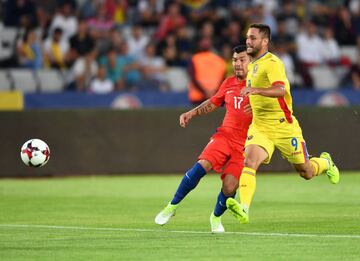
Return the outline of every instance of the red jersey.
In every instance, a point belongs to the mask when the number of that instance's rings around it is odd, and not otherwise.
[[[219,107],[223,104],[225,104],[226,112],[222,125],[217,130],[222,132],[231,140],[244,145],[246,139],[248,128],[252,121],[252,116],[244,112],[244,106],[249,104],[249,98],[247,97],[240,96],[240,92],[242,88],[244,88],[246,84],[246,80],[240,81],[234,75],[225,79],[219,88],[216,94],[209,99],[215,105]]]

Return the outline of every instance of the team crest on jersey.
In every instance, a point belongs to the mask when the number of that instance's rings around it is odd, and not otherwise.
[[[252,76],[256,75],[258,68],[258,64],[255,64],[255,65],[252,72]]]

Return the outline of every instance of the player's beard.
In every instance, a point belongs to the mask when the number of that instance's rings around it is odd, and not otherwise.
[[[260,50],[259,48],[253,47],[249,47],[253,50],[249,51],[248,47],[249,48],[248,46],[247,48],[247,54],[251,56],[252,58],[256,57]]]
[[[236,77],[240,80],[244,79],[244,73],[239,70],[234,70],[234,73]]]

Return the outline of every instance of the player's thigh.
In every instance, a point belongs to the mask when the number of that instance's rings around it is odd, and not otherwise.
[[[210,140],[198,158],[200,160],[206,160],[210,162],[215,172],[221,173],[223,169],[223,167],[228,160],[231,152],[231,148],[228,141],[226,137],[219,133],[215,133],[210,139]]]
[[[223,173],[221,177],[224,180],[225,177],[229,175],[233,177],[237,180],[239,180],[242,170],[244,166],[244,148],[240,145],[234,149],[233,150],[229,158],[224,167]]]
[[[294,165],[298,165],[295,169],[304,170],[308,168],[307,163],[309,159],[305,141],[302,136],[303,135],[298,135],[296,136],[288,136],[290,137],[276,139],[275,144],[276,148],[280,150],[282,157],[288,160],[288,162],[292,163]]]
[[[263,163],[268,164],[270,161],[274,151],[274,145],[273,141],[269,138],[269,134],[265,132],[261,131],[259,131],[256,127],[252,125],[249,129],[245,146],[245,150],[246,160],[251,160],[260,161]],[[254,145],[256,146],[251,146]]]

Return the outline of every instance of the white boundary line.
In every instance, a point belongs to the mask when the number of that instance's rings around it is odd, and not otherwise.
[[[87,227],[67,226],[45,225],[16,224],[0,224],[0,228],[37,228],[44,229],[67,230],[85,230],[108,231],[117,231],[140,232],[157,232],[170,233],[193,234],[212,234],[211,232],[201,231],[181,231],[160,229],[149,229],[115,228],[111,228]],[[230,235],[244,235],[249,236],[272,237],[289,237],[322,238],[343,238],[360,239],[360,235],[342,234],[311,234],[289,233],[277,233],[255,232],[242,232],[237,231],[233,232],[226,232],[221,234]]]

